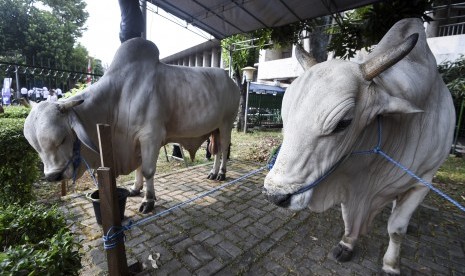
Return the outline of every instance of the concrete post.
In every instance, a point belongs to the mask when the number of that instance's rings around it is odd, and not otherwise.
[[[189,62],[188,66],[190,67],[194,67],[195,65],[195,55],[191,55],[190,57],[189,55]]]
[[[204,51],[203,54],[203,62],[202,60],[203,67],[211,67],[211,53],[208,51]]]
[[[198,67],[202,67],[203,64],[202,63],[203,59],[201,54],[197,53],[195,56],[195,66]]]
[[[212,48],[211,55],[211,67],[220,67],[221,53],[220,49],[216,48]]]

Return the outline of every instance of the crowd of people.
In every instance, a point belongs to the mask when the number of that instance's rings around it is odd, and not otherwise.
[[[28,91],[25,87],[21,88],[21,97],[30,100],[37,102],[44,101],[56,102],[60,98],[63,96],[62,90],[60,88],[52,89],[49,90],[47,87],[40,88],[34,87]]]
[[[63,97],[63,91],[59,88],[49,90],[47,87],[40,88],[34,87],[28,90],[28,89],[24,87],[20,89],[21,98],[25,98],[26,100],[38,102],[45,101],[55,102],[59,99]],[[16,97],[16,95],[13,88],[6,89],[2,88],[2,98],[1,105],[12,105]]]

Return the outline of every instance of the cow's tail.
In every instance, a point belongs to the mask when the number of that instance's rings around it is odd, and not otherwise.
[[[220,133],[218,128],[211,133],[209,140],[210,138],[210,142],[209,147],[208,149],[211,154],[217,154],[220,148]]]

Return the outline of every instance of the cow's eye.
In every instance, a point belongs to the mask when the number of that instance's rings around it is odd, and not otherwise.
[[[338,133],[343,131],[344,130],[351,124],[352,120],[353,119],[343,119],[345,120],[341,120],[337,125],[333,131],[333,133]]]

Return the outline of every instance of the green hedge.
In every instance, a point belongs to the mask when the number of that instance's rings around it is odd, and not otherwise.
[[[0,267],[1,275],[77,275],[81,266],[80,244],[73,237],[72,233],[66,228],[66,222],[64,216],[58,208],[34,204],[31,203],[24,206],[14,205],[0,207],[0,245],[3,250],[0,253]]]
[[[29,144],[25,138],[23,133],[24,119],[2,118],[0,121],[0,181],[0,205],[6,205],[16,203],[23,204],[28,202],[33,199],[32,187],[33,183],[37,181],[39,177],[39,170],[38,165],[40,161],[37,153]]]
[[[26,118],[29,113],[30,109],[23,106],[5,106],[4,109],[4,113],[0,113],[0,118]]]

